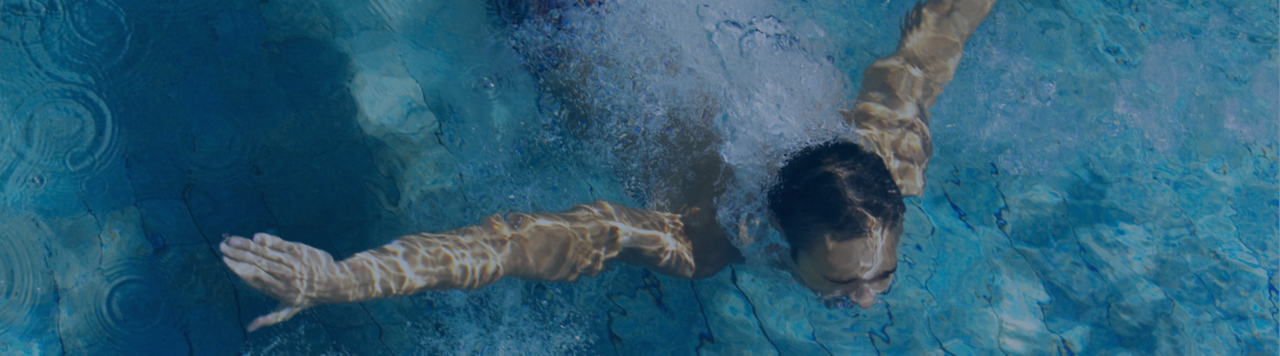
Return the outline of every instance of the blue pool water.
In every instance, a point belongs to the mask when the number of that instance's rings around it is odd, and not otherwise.
[[[609,2],[596,7],[566,9],[554,20],[512,23],[514,14],[477,1],[335,0],[6,0],[0,4],[0,355],[621,354],[1275,354],[1280,351],[1280,231],[1280,82],[1275,1],[1000,1],[970,41],[958,72],[932,111],[935,152],[924,197],[907,199],[907,224],[895,286],[870,309],[821,302],[772,261],[781,240],[768,225],[758,198],[781,157],[805,142],[841,133],[834,110],[850,105],[866,64],[895,50],[901,20],[914,1]],[[431,292],[411,297],[314,308],[283,324],[247,334],[242,327],[276,303],[242,283],[221,264],[215,245],[223,235],[267,231],[344,256],[385,243],[405,233],[454,229],[494,213],[560,210],[599,198],[640,206],[659,188],[635,178],[652,143],[642,135],[658,124],[641,119],[692,100],[718,102],[722,157],[734,166],[737,183],[721,200],[721,222],[731,227],[749,260],[703,281],[674,280],[625,265],[575,284],[505,281],[478,291]],[[595,70],[580,89],[611,115],[586,122],[566,120],[562,101],[540,89],[536,79],[567,49]]]

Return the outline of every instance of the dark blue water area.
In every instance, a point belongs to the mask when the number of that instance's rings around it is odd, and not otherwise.
[[[730,190],[722,222],[759,242],[742,242],[749,261],[702,280],[676,280],[624,265],[574,284],[506,280],[477,291],[440,291],[378,301],[315,307],[282,324],[248,334],[243,327],[277,305],[227,270],[216,247],[225,234],[273,233],[344,257],[406,234],[463,227],[493,213],[555,211],[598,199],[643,207],[652,191],[616,163],[653,143],[586,134],[563,114],[563,100],[537,84],[560,52],[599,62],[599,83],[581,83],[584,95],[617,113],[653,112],[689,92],[707,93],[722,106],[723,154],[743,183],[767,175],[784,147],[745,149],[809,134],[776,130],[849,104],[868,63],[895,50],[901,18],[915,2],[611,2],[591,8],[571,7],[541,27],[519,27],[512,20],[531,16],[491,2],[402,1],[12,0],[0,2],[0,355],[635,354],[1275,354],[1280,351],[1280,186],[1280,84],[1277,4],[1266,1],[1001,1],[970,41],[959,70],[931,113],[935,151],[924,196],[910,199],[895,286],[870,308],[823,302],[797,283],[775,257],[777,233],[751,214],[751,184]],[[615,117],[595,123],[592,132],[645,132]],[[673,66],[688,68],[689,75],[661,74]],[[743,159],[759,156],[776,160],[756,166]]]

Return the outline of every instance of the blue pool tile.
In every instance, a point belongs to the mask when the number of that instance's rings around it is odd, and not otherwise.
[[[759,128],[740,110],[773,93],[766,87],[741,97],[726,93],[745,90],[798,62],[828,65],[850,77],[836,97],[853,98],[867,63],[894,50],[902,18],[914,2],[697,6],[691,3],[619,3],[555,10],[555,23],[523,27],[492,18],[504,9],[481,3],[183,1],[96,0],[73,2],[12,2],[0,8],[0,217],[0,354],[210,354],[880,354],[1276,354],[1280,295],[1277,129],[1276,6],[1267,2],[1001,2],[970,41],[955,77],[931,111],[934,152],[924,196],[910,199],[894,287],[869,309],[819,299],[795,281],[769,247],[747,246],[752,259],[702,281],[667,278],[626,266],[572,284],[504,281],[477,291],[434,291],[395,299],[316,307],[281,325],[246,334],[244,325],[278,305],[227,270],[216,247],[223,234],[276,233],[344,257],[410,232],[455,229],[495,213],[559,210],[598,198],[643,206],[654,192],[637,178],[643,169],[616,163],[655,147],[630,142],[640,125],[697,86],[719,99],[727,159]],[[562,100],[538,87],[568,47],[599,63],[599,76],[578,86],[619,119],[583,132],[565,124]],[[714,52],[717,22],[733,17],[739,27],[772,21],[779,35],[802,45]],[[735,162],[740,174],[764,177],[781,152],[759,162]],[[648,60],[686,66],[680,75],[650,77]],[[756,198],[730,195],[721,201],[728,211]],[[751,70],[734,69],[735,62],[780,58],[785,63],[753,62]],[[781,243],[781,236],[762,230],[760,244]],[[781,122],[806,113],[772,112]]]
[[[150,199],[137,202],[138,209],[142,212],[143,227],[148,239],[152,241],[160,241],[165,246],[181,245],[204,244],[208,243],[195,224],[194,220],[191,216],[189,208],[184,201],[173,199]]]
[[[330,332],[334,337],[334,342],[338,345],[336,349],[341,352],[363,355],[395,355],[394,351],[389,346],[384,344],[381,339],[382,335],[381,328],[377,325],[364,325],[350,328],[329,328]]]

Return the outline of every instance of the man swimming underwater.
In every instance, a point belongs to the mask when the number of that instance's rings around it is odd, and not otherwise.
[[[715,151],[717,140],[659,139],[669,150],[683,155],[678,168],[690,174],[673,174],[663,181],[679,194],[658,205],[666,212],[633,208],[602,200],[557,213],[494,215],[478,224],[441,233],[407,235],[386,245],[335,262],[330,253],[261,232],[251,239],[229,236],[219,245],[225,263],[251,286],[281,301],[279,309],[253,320],[248,331],[283,322],[302,310],[319,304],[353,302],[413,294],[427,290],[482,288],[506,276],[532,281],[572,281],[600,273],[614,259],[675,277],[702,278],[716,273],[742,257],[716,219],[715,197],[724,191],[723,178],[730,169]],[[995,0],[931,0],[917,7],[906,17],[899,46],[893,55],[877,60],[865,70],[862,89],[852,111],[840,111],[859,136],[858,142],[829,142],[807,147],[792,156],[779,171],[775,185],[768,194],[769,208],[779,229],[790,244],[795,276],[822,297],[846,296],[865,309],[893,282],[905,208],[902,197],[922,195],[925,168],[932,155],[928,111],[954,74],[963,52],[963,45],[986,16]]]

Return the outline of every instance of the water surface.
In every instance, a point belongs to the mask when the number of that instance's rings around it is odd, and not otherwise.
[[[14,0],[0,7],[0,354],[694,354],[1277,354],[1280,182],[1276,3],[1261,1],[1000,1],[970,41],[955,78],[931,112],[935,152],[924,197],[910,199],[897,280],[882,302],[868,309],[820,302],[771,261],[779,238],[763,218],[761,194],[782,157],[807,142],[845,135],[834,110],[850,106],[866,64],[895,50],[901,18],[915,2],[741,1],[711,3],[611,1],[598,7],[565,9],[553,20],[513,23],[511,13],[479,2],[411,1]],[[411,232],[453,229],[493,213],[559,210],[601,198],[641,206],[660,188],[638,178],[665,110],[695,102],[715,102],[722,157],[734,167],[738,184],[723,198],[721,222],[738,232],[750,261],[700,281],[674,280],[625,266],[575,284],[504,281],[476,292],[431,292],[412,297],[314,308],[281,325],[246,335],[242,325],[276,306],[225,269],[214,246],[223,235],[268,231],[345,256]],[[563,101],[538,85],[547,68],[571,57],[580,65],[607,63],[579,87],[609,113],[582,124],[566,118]]]

